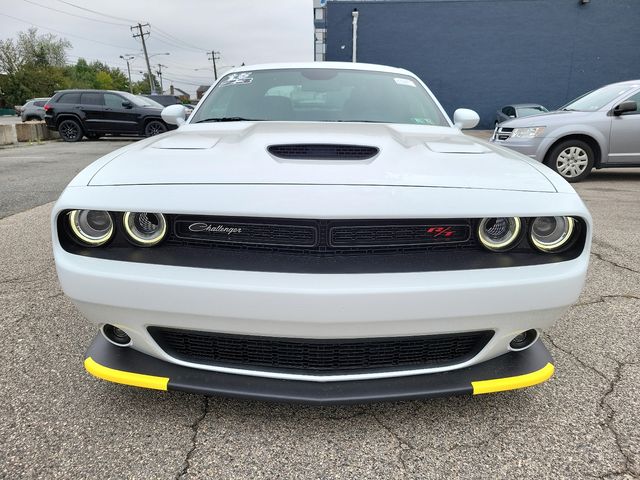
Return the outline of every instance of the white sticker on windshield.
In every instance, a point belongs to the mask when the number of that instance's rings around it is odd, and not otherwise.
[[[407,86],[416,87],[415,83],[411,80],[406,78],[400,78],[394,77],[394,81],[399,85],[403,85]]]
[[[224,80],[220,85],[223,86],[247,84],[251,83],[253,79],[252,72],[241,72],[243,73],[231,74],[226,78]]]

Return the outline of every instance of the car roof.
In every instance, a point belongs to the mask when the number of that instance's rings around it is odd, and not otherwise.
[[[511,106],[515,108],[537,107],[544,107],[540,104],[534,103],[523,103],[519,104],[514,104],[508,105],[506,106]]]
[[[94,92],[100,92],[105,93],[103,92],[112,93],[117,93],[121,94],[124,93],[128,93],[130,92],[118,91],[114,90],[92,89],[65,89],[63,90],[58,90],[55,92],[56,94],[61,93],[73,93]]]
[[[626,81],[618,82],[610,84],[609,85],[629,86],[636,87],[640,87],[640,80],[628,80]]]
[[[289,62],[285,63],[270,63],[244,66],[234,68],[224,73],[235,72],[254,71],[259,70],[282,69],[336,69],[349,70],[372,71],[401,74],[414,76],[416,75],[406,69],[376,64],[345,62]]]

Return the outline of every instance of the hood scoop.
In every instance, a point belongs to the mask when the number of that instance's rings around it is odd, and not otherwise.
[[[483,145],[463,138],[458,138],[454,139],[450,139],[439,141],[430,141],[426,142],[426,146],[432,151],[437,153],[456,154],[478,154],[491,153],[491,150]]]
[[[364,160],[372,158],[379,153],[378,147],[340,144],[283,144],[281,145],[270,145],[267,150],[270,154],[278,158],[290,160]]]
[[[160,139],[151,145],[151,148],[167,150],[204,150],[212,148],[218,143],[219,139],[220,138],[194,134],[176,135],[175,134],[171,135],[171,134]]]

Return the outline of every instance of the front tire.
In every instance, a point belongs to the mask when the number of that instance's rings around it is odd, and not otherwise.
[[[79,123],[74,120],[68,119],[61,122],[58,127],[58,131],[62,139],[67,142],[77,142],[81,140],[83,135],[82,129]]]
[[[591,146],[587,143],[581,140],[567,140],[557,145],[550,153],[547,161],[547,165],[563,177],[567,181],[573,183],[584,180],[590,173],[594,165],[595,155]]]
[[[163,133],[167,131],[166,125],[160,121],[156,120],[152,120],[145,125],[144,136],[149,137]]]

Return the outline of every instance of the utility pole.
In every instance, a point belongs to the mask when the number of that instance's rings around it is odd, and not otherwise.
[[[160,82],[161,90],[161,92],[159,93],[163,94],[164,93],[162,75],[162,68],[169,68],[165,65],[161,64],[157,64],[158,70],[155,72],[158,74]]]
[[[149,28],[149,23],[143,24],[138,23],[137,26],[132,26],[131,31],[137,30],[139,32],[132,34],[133,38],[140,38],[142,42],[143,50],[147,67],[147,71],[149,79],[151,94],[155,94],[155,91],[152,74],[149,61],[145,40],[145,35],[149,35],[149,31],[143,32],[143,27]]]
[[[126,56],[120,55],[120,58],[126,61],[127,66],[129,83],[129,88],[131,94],[132,92],[132,84],[130,66],[129,62],[135,58],[134,56],[128,55]]]
[[[212,61],[213,65],[214,73],[214,81],[218,80],[217,79],[216,59],[217,60],[221,59],[220,58],[220,52],[212,51],[207,54],[211,56],[207,58]]]

